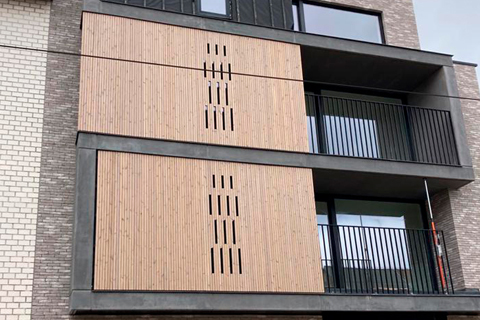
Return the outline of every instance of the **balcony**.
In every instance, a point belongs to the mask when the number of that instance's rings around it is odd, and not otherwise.
[[[325,291],[329,293],[340,294],[401,294],[420,294],[429,295],[454,294],[454,289],[443,232],[431,230],[349,226],[318,224],[318,231],[320,240]]]
[[[440,110],[379,102],[358,100],[311,94],[306,94],[306,102],[308,122],[309,144],[311,153],[339,156],[422,163],[442,165],[458,166],[459,162],[450,111]]]

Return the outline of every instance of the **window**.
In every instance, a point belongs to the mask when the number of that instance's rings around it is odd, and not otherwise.
[[[228,4],[229,0],[200,0],[198,1],[199,5],[199,12],[203,14],[221,17],[228,17],[229,15],[229,6]]]
[[[376,13],[328,6],[308,3],[300,0],[293,5],[294,25],[293,29],[311,33],[329,36],[376,43],[384,43],[380,15]]]

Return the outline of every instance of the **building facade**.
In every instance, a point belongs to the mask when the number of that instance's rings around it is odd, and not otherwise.
[[[474,64],[452,61],[452,56],[420,50],[412,1],[358,0],[301,1],[281,0],[0,0],[0,294],[0,319],[339,319],[355,317],[374,319],[477,319],[480,312],[480,259],[478,201],[480,95]]]

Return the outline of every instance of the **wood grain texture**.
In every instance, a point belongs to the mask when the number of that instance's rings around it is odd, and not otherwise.
[[[98,174],[94,290],[107,290],[269,292],[323,292],[319,242],[317,232],[312,175],[311,170],[306,169],[265,166],[100,151],[98,155]],[[242,261],[242,271],[240,275],[238,255],[233,255],[233,270],[231,274],[226,261],[224,273],[219,272],[219,251],[221,247],[227,255],[230,248],[235,252],[241,247]],[[215,244],[214,220],[227,224],[227,241],[223,242],[224,232],[223,227],[218,230],[219,242]],[[227,197],[238,197],[238,217],[234,204],[227,216]],[[210,194],[213,199],[221,198],[221,215],[215,200],[211,216],[208,203]],[[215,271],[212,274],[210,253],[213,247],[216,254]],[[232,243],[231,221],[236,223],[236,243]],[[221,175],[225,176],[225,188],[220,187]],[[230,175],[234,181],[233,189],[229,185]],[[217,182],[214,189],[212,179],[214,174]]]
[[[256,75],[298,79],[302,79],[300,51],[298,46],[276,42],[236,36],[115,17],[85,13],[84,18],[82,50],[83,54],[153,63],[164,63],[178,66],[211,69],[215,66],[216,73],[177,68],[132,62],[82,57],[79,116],[79,130],[128,136],[228,145],[257,148],[308,152],[307,123],[303,85],[301,82],[258,77],[233,75],[231,80],[228,75],[228,65],[232,71]],[[232,109],[234,122],[233,129],[230,120]],[[224,128],[222,111],[225,112],[226,122]],[[212,89],[211,100],[209,96],[209,82]],[[229,86],[227,103],[225,86]],[[216,88],[217,83],[220,88],[218,95]],[[224,71],[222,79],[220,65]],[[217,127],[213,127],[216,117]],[[210,45],[210,54],[206,51]]]

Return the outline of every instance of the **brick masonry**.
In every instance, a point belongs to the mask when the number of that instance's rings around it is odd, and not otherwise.
[[[327,2],[335,3],[358,8],[363,8],[382,12],[382,16],[383,20],[386,43],[390,45],[416,49],[420,49],[420,45],[415,16],[413,4],[412,0],[402,0],[398,1],[388,0],[323,0]]]
[[[480,289],[480,255],[480,245],[478,238],[480,231],[480,216],[479,212],[480,200],[480,183],[478,179],[480,174],[480,129],[479,125],[480,119],[480,101],[460,100],[465,123],[468,142],[470,149],[476,181],[457,190],[447,190],[433,197],[433,210],[439,229],[444,230],[450,260],[456,289]],[[461,64],[454,65],[460,96],[467,97],[480,98],[480,92],[475,70],[473,66]]]
[[[43,115],[47,57],[46,53],[0,47],[0,319],[30,319],[32,294],[36,224],[37,220]],[[0,0],[0,45],[43,49],[47,49],[50,2],[46,0]]]
[[[74,211],[74,199],[76,148],[75,144],[77,124],[79,75],[79,57],[49,53],[47,57],[47,75],[45,97],[45,107],[43,127],[43,136],[37,224],[37,233],[34,275],[32,319],[52,319],[68,319],[71,256],[72,226]],[[50,25],[48,44],[50,50],[79,53],[80,49],[80,24],[82,0],[51,0]]]

